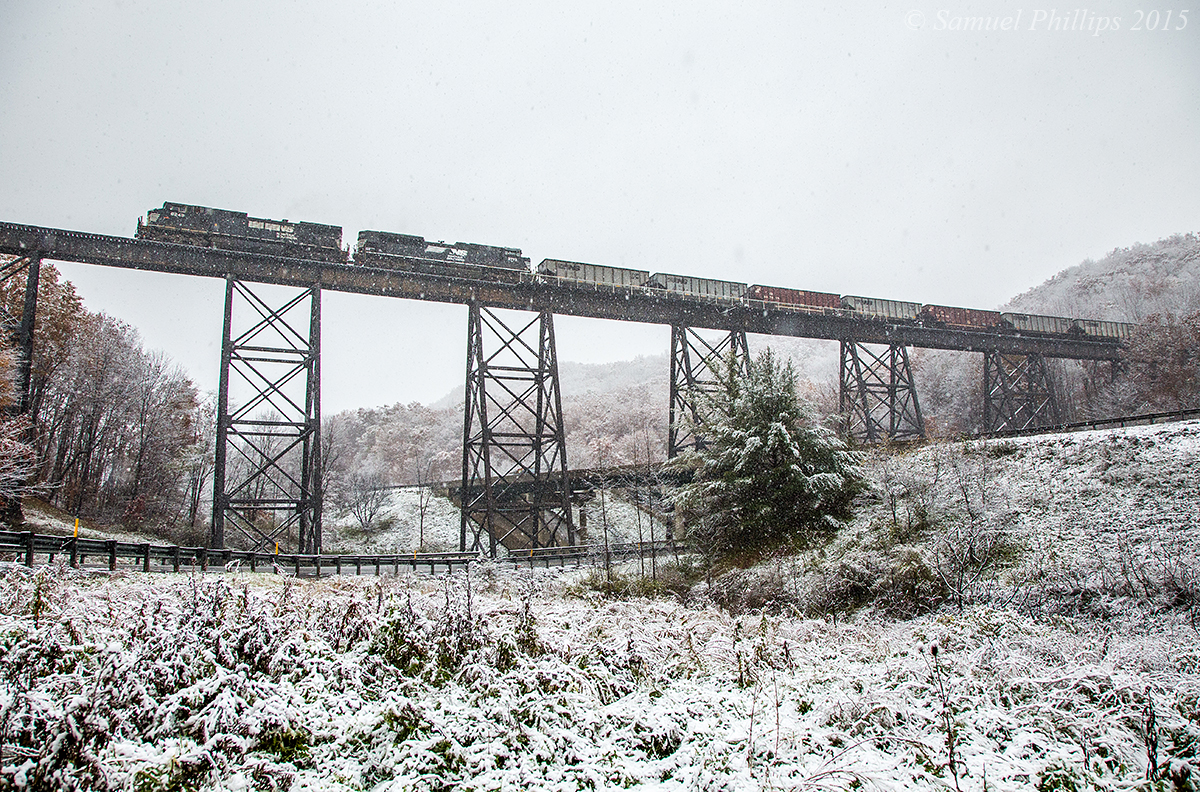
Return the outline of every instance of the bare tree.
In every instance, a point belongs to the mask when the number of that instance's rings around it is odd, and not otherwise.
[[[216,420],[216,405],[214,395],[210,393],[196,405],[195,412],[195,440],[188,454],[187,461],[187,475],[186,504],[188,517],[187,524],[190,529],[196,529],[202,506],[210,491],[210,478],[214,469],[214,459]]]
[[[390,494],[383,476],[378,470],[366,470],[354,474],[349,478],[347,490],[346,506],[364,532],[370,530],[375,524],[386,506]]]
[[[414,476],[417,487],[418,500],[417,504],[418,514],[418,547],[422,553],[425,549],[425,528],[426,516],[432,502],[434,492],[432,486],[440,466],[441,457],[427,452],[417,457],[414,461]]]

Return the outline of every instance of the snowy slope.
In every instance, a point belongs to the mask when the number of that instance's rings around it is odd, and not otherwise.
[[[931,562],[939,534],[968,525],[1004,534],[1009,550],[959,608],[953,600],[913,618],[894,619],[872,604],[824,618],[806,618],[798,606],[732,615],[697,594],[687,606],[671,600],[611,600],[581,592],[573,577],[483,565],[448,579],[416,575],[313,580],[247,575],[98,575],[10,567],[0,579],[0,642],[5,672],[0,689],[1,785],[14,788],[235,789],[585,789],[720,790],[877,788],[954,789],[971,790],[1144,788],[1151,741],[1160,775],[1190,773],[1200,739],[1200,641],[1185,597],[1196,558],[1200,424],[1190,423],[950,447],[931,447],[867,461],[875,487],[859,518],[821,551],[780,564],[796,592],[811,582],[812,571],[908,549]]]

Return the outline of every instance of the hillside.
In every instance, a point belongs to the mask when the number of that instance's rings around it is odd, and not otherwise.
[[[859,518],[821,551],[698,584],[681,599],[604,599],[577,572],[509,571],[487,565],[447,579],[417,575],[307,580],[265,575],[104,575],[8,566],[0,580],[0,639],[11,679],[3,706],[3,785],[17,788],[274,789],[565,789],[754,790],[769,788],[983,789],[1129,789],[1143,786],[1150,760],[1156,776],[1190,786],[1200,742],[1200,641],[1196,634],[1199,423],[924,449],[868,461],[874,491]],[[958,592],[936,586],[941,537],[994,534],[992,560]]]
[[[1138,322],[1153,314],[1181,316],[1200,309],[1200,234],[1179,234],[1156,242],[1117,249],[1098,261],[1088,260],[1059,272],[1052,278],[1008,301],[1000,310]],[[982,383],[982,358],[978,354],[916,349],[912,355],[923,412],[934,431],[946,434],[979,431],[982,427],[982,406],[979,394]],[[1110,382],[1093,380],[1093,374],[1074,361],[1051,361],[1051,375],[1057,385],[1064,421],[1128,413],[1131,408],[1110,393]]]
[[[1088,260],[1062,271],[1044,283],[1012,299],[1002,308],[1022,312],[1138,322],[1153,313],[1186,314],[1200,309],[1200,235],[1191,233],[1172,236],[1150,244],[1139,244],[1114,250],[1098,261]]]

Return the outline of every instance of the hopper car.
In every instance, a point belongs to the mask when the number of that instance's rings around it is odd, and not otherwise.
[[[748,297],[753,300],[758,300],[769,303],[791,307],[801,310],[812,312],[836,311],[842,307],[841,297],[836,294],[767,286],[755,284],[750,286],[748,292]]]
[[[971,329],[990,329],[1000,326],[1002,321],[1000,312],[994,311],[947,306],[926,304],[921,306],[918,319],[926,326]]]
[[[139,239],[227,250],[333,262],[346,262],[348,254],[342,247],[342,229],[336,226],[304,222],[293,222],[250,217],[246,213],[167,202],[160,209],[150,209],[144,221],[140,217],[135,236]]]
[[[645,286],[651,274],[647,271],[590,264],[553,259],[545,259],[538,265],[537,273],[544,278],[555,278],[561,281],[569,281],[616,287],[631,286]]]
[[[854,313],[869,318],[881,320],[916,321],[922,306],[918,303],[850,295],[842,296],[842,307]]]
[[[688,276],[660,273],[654,273],[647,281],[647,286],[686,295],[729,300],[741,300],[745,298],[748,290],[748,284]]]
[[[1113,338],[1125,341],[1129,340],[1136,325],[1130,323],[1106,320],[1077,319],[1075,324],[1079,331],[1086,335],[1107,338]]]
[[[1045,334],[1065,334],[1082,332],[1076,327],[1074,319],[1064,317],[1006,312],[1001,314],[1002,320],[1006,327],[1019,332],[1029,332]]]

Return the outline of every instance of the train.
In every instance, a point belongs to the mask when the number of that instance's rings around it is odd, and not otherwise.
[[[138,239],[282,256],[501,283],[536,282],[621,289],[651,290],[691,298],[741,305],[919,325],[923,327],[1024,334],[1080,336],[1122,341],[1129,340],[1135,325],[1122,322],[983,310],[769,286],[546,258],[534,270],[520,249],[472,243],[431,242],[420,236],[373,230],[359,232],[352,261],[342,245],[342,229],[336,226],[252,218],[244,213],[166,202],[161,209],[150,209],[144,222],[140,217],[136,235]]]
[[[148,212],[144,222],[140,217],[135,235],[139,239],[227,250],[342,263],[348,260],[348,251],[342,248],[342,227],[313,223],[248,217],[247,213],[167,202],[162,207]]]

